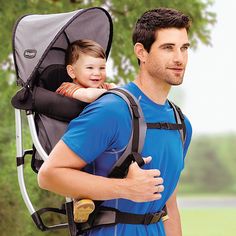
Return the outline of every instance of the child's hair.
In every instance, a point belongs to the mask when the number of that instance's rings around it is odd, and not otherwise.
[[[70,44],[66,52],[65,59],[65,65],[71,65],[77,61],[82,53],[96,58],[101,58],[106,59],[106,55],[103,48],[99,44],[94,41],[86,39],[82,39],[84,40],[77,40]]]

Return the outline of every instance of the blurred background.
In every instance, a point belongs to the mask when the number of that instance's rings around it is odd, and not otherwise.
[[[2,236],[59,235],[67,235],[66,231],[61,231],[46,233],[40,232],[34,225],[21,197],[18,185],[15,158],[15,137],[14,110],[11,105],[11,98],[18,89],[15,83],[14,66],[12,60],[12,29],[16,21],[21,15],[30,13],[43,14],[65,12],[87,7],[98,6],[104,7],[112,15],[114,27],[114,34],[111,54],[108,63],[107,69],[109,80],[122,84],[134,79],[137,67],[133,52],[131,38],[133,26],[139,16],[146,10],[160,6],[176,8],[191,16],[193,21],[192,31],[190,32],[191,48],[189,54],[189,62],[183,85],[177,88],[173,88],[170,96],[173,101],[179,105],[192,122],[193,130],[193,139],[185,162],[185,166],[179,186],[179,200],[184,236],[234,236],[236,231],[234,220],[236,216],[236,115],[234,103],[235,99],[236,80],[234,68],[236,48],[236,37],[234,23],[234,16],[236,8],[236,2],[232,0],[187,0],[147,0],[136,1],[132,0],[80,0],[76,1],[62,0],[0,0],[0,121],[0,231]],[[30,159],[29,164],[26,168],[26,178],[29,194],[33,203],[37,208],[54,205],[65,200],[48,192],[39,190],[34,172],[30,169]],[[26,125],[24,131],[24,143],[29,149],[32,145]],[[48,222],[56,222],[58,219],[47,216]]]

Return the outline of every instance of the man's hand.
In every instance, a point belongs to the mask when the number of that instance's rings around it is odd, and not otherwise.
[[[160,171],[156,169],[144,170],[139,167],[136,162],[135,162],[130,165],[129,170],[127,176],[124,180],[126,181],[127,189],[125,198],[136,202],[144,202],[158,200],[161,198],[161,194],[159,193],[163,192],[164,188],[163,184],[163,180],[160,176]],[[145,163],[146,164],[150,162],[152,158],[150,157],[146,157],[148,158],[143,158]]]

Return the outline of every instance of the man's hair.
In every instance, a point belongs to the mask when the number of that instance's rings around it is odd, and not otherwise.
[[[139,43],[143,44],[143,45],[147,52],[149,52],[151,48],[152,45],[156,39],[157,34],[156,33],[158,30],[168,28],[184,28],[188,31],[190,27],[191,23],[191,21],[189,17],[185,15],[181,12],[174,9],[166,8],[158,8],[156,9],[150,10],[145,12],[138,20],[135,26],[133,33],[133,44]]]
[[[85,39],[81,40],[79,40],[75,41],[68,46],[65,57],[65,65],[71,65],[76,62],[79,58],[80,55],[83,54],[91,56],[97,58],[101,58],[106,59],[106,56],[103,48],[97,43],[91,40]]]

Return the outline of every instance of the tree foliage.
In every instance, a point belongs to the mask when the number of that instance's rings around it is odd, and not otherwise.
[[[134,56],[131,38],[133,27],[139,16],[145,11],[152,8],[161,7],[170,7],[178,9],[189,15],[192,19],[193,22],[190,37],[193,48],[196,48],[199,41],[208,45],[210,44],[210,30],[216,20],[216,15],[208,9],[214,2],[210,0],[203,1],[199,0],[192,0],[188,1],[178,0],[173,1],[161,0],[157,2],[156,0],[147,0],[135,1],[135,5],[133,0],[122,0],[118,1],[112,0],[95,0],[75,1],[78,3],[72,3],[68,0],[22,0],[18,1],[12,0],[4,1],[2,0],[0,7],[0,19],[2,23],[0,27],[1,33],[0,40],[4,43],[0,45],[1,49],[0,59],[0,63],[6,60],[11,51],[11,37],[12,33],[10,29],[12,29],[15,22],[22,14],[31,14],[35,13],[40,14],[62,12],[71,11],[75,9],[88,7],[101,6],[108,10],[112,17],[114,26],[114,37],[111,56],[114,62],[114,70],[118,72],[116,79],[122,79],[126,81],[131,80],[134,76],[134,72],[137,64],[137,60]]]

